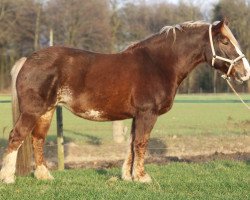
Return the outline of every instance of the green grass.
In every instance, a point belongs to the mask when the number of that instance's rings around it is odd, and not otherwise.
[[[69,200],[73,199],[78,200],[88,199],[109,200],[131,199],[142,200],[152,199],[156,200],[171,199],[177,200],[200,199],[223,199],[242,200],[250,199],[250,170],[249,163],[226,161],[217,161],[213,162],[200,164],[172,163],[164,166],[150,165],[145,166],[153,178],[153,183],[149,184],[143,184],[124,181],[120,180],[120,169],[97,170],[89,169],[84,170],[80,169],[76,170],[56,171],[52,172],[55,178],[53,182],[39,181],[31,177],[18,177],[16,183],[12,185],[4,185],[0,183],[0,200],[11,199],[11,200],[18,199],[26,200],[30,199]]]
[[[249,112],[241,103],[202,103],[198,104],[182,103],[175,103],[172,109],[167,113],[159,117],[157,122],[152,132],[152,137],[164,137],[168,135],[232,135],[249,134],[250,125]],[[85,120],[75,116],[64,108],[63,112],[64,124],[64,135],[67,141],[76,141],[79,143],[105,143],[112,142],[112,126],[110,122],[93,122]],[[6,144],[6,139],[12,127],[11,108],[11,104],[0,104],[0,145]],[[219,94],[217,95],[177,95],[176,99],[181,100],[217,100],[238,99],[233,95]],[[48,140],[52,140],[55,141],[56,134],[56,130],[55,115],[49,133]],[[10,99],[10,96],[0,96],[0,100]],[[125,120],[125,124],[130,128],[131,120]],[[246,99],[250,99],[250,95],[242,95]]]
[[[52,171],[55,180],[51,182],[39,181],[31,177],[18,177],[16,183],[12,185],[5,185],[0,182],[0,200],[13,199],[18,199],[26,200],[30,199],[69,200],[74,199],[78,200],[89,199],[139,199],[137,200],[158,199],[162,200],[169,199],[183,200],[190,199],[230,199],[235,200],[246,199],[250,199],[250,162],[218,161],[213,162],[196,164],[194,163],[171,163],[165,166],[149,165],[146,166],[147,170],[154,180],[152,184],[144,184],[124,182],[120,180],[120,169],[117,168],[105,170],[84,169],[59,171]],[[153,130],[152,137],[162,137],[170,135],[236,135],[249,134],[249,112],[242,104],[236,103],[204,103],[200,104],[176,103],[170,112],[160,117],[159,118],[156,125]],[[68,111],[64,109],[63,113],[64,121],[64,135],[68,141],[72,140],[79,143],[112,143],[112,127],[110,122],[101,123],[93,122],[76,117]],[[12,123],[10,104],[0,104],[0,148],[6,144],[6,139],[11,129],[11,121]],[[234,95],[178,95],[177,99],[199,100],[237,99]],[[55,141],[56,129],[55,119],[54,118],[50,131],[48,139]],[[8,96],[0,96],[0,100],[5,100],[9,98]],[[125,120],[126,125],[130,126],[130,120]],[[244,95],[244,99],[250,99],[250,95]],[[117,181],[114,177],[118,177]]]

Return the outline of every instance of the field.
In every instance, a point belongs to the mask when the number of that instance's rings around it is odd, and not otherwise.
[[[250,124],[249,112],[241,103],[175,103],[172,109],[166,114],[160,116],[154,128],[151,137],[161,137],[177,135],[212,135],[216,136],[221,135],[247,135],[249,134],[247,130]],[[66,140],[75,141],[82,143],[86,143],[91,142],[88,140],[95,139],[102,143],[110,142],[113,138],[111,133],[112,127],[110,122],[97,122],[99,123],[84,120],[75,116],[65,109],[63,110],[64,123],[64,133]],[[11,105],[9,104],[0,104],[0,139],[4,140],[8,135],[12,127],[11,109]],[[178,95],[176,99],[181,100],[237,100],[237,97],[233,95]],[[54,140],[56,131],[55,116],[50,130],[48,141]],[[10,99],[10,96],[0,96],[0,100]],[[129,129],[130,127],[131,120],[126,120],[125,122]],[[246,99],[250,100],[250,95],[242,95]]]
[[[153,183],[148,185],[120,181],[120,172],[121,160],[125,156],[127,143],[115,144],[112,140],[112,127],[110,122],[100,123],[92,122],[75,117],[68,110],[63,109],[65,145],[65,159],[67,168],[83,167],[92,169],[72,169],[61,172],[56,170],[52,172],[56,179],[51,182],[38,181],[31,177],[18,177],[16,184],[10,186],[0,185],[0,200],[5,199],[250,199],[250,169],[249,164],[250,156],[250,124],[249,111],[240,103],[214,102],[212,103],[175,103],[171,111],[159,118],[152,132],[147,161],[159,164],[148,164],[146,168],[153,178]],[[3,152],[11,126],[11,117],[10,104],[0,104],[0,154]],[[52,169],[56,167],[56,126],[54,118],[48,137],[45,150],[48,164]],[[236,96],[219,94],[221,95],[178,95],[176,100],[236,100]],[[7,100],[9,96],[0,96],[0,100]],[[126,120],[125,124],[130,128],[131,120]],[[244,95],[244,99],[250,99],[250,95]]]
[[[147,168],[155,180],[150,184],[144,184],[125,182],[120,180],[120,169],[115,168],[106,170],[81,169],[73,170],[69,170],[62,172],[57,171],[53,172],[55,180],[51,182],[42,181],[38,181],[31,177],[18,178],[16,184],[8,186],[0,185],[0,200],[11,199],[20,199],[24,200],[35,199],[43,199],[52,200],[56,199],[71,200],[95,199],[99,200],[124,199],[145,199],[143,200],[152,199],[179,199],[187,200],[190,199],[210,199],[243,200],[250,199],[250,187],[249,180],[250,174],[249,163],[239,162],[217,161],[213,162],[200,164],[172,163],[168,165],[161,166],[153,165],[148,165]]]

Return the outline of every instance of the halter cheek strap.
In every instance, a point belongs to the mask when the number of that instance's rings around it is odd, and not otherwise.
[[[230,65],[226,74],[225,74],[221,76],[225,79],[229,79],[229,76],[232,69],[237,62],[245,57],[245,55],[244,54],[240,52],[239,56],[238,57],[234,59],[230,59],[226,58],[216,55],[213,42],[212,33],[212,23],[209,27],[209,36],[211,48],[213,56],[212,59],[212,65],[214,68],[215,61],[216,59],[224,61],[230,63]]]

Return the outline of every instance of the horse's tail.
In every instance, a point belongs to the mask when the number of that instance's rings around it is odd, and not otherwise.
[[[22,67],[27,59],[26,57],[22,57],[17,61],[16,62],[12,68],[11,72],[12,82],[11,95],[12,93],[12,110],[13,124],[15,124],[20,115],[19,105],[17,96],[16,83],[17,77]]]

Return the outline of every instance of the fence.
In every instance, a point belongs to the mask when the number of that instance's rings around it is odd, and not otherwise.
[[[63,117],[62,108],[60,107],[58,107],[56,112],[57,132],[57,140],[58,164],[58,169],[64,169],[64,153],[63,134]],[[195,99],[197,100],[191,99],[193,100],[183,99],[179,99],[175,100],[175,103],[186,104],[202,104],[209,103],[220,104],[227,103],[231,104],[240,103],[240,102],[241,101],[232,99],[210,100],[212,99],[207,100],[203,100]],[[91,138],[92,142],[98,145],[99,143],[98,139],[95,138],[88,135],[87,137]],[[7,103],[7,104],[11,102],[10,100],[0,100],[0,105],[1,103],[3,104]],[[159,150],[162,149],[166,149],[167,147],[163,145],[158,148]],[[250,100],[246,100],[247,103],[250,103]]]
[[[58,156],[58,168],[59,170],[63,170],[64,168],[64,154],[63,137],[63,119],[62,108],[61,106],[57,106],[56,112],[57,126],[57,140]],[[9,100],[0,100],[0,103],[11,103],[11,101]]]

